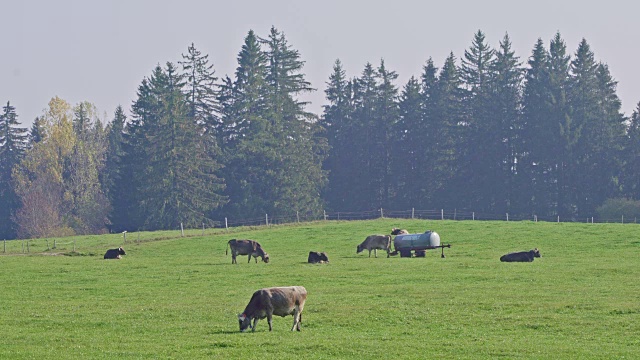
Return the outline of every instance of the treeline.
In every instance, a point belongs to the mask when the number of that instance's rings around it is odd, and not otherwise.
[[[376,209],[453,208],[492,213],[558,215],[565,219],[589,216],[609,198],[640,199],[640,117],[636,110],[630,119],[625,118],[608,65],[598,62],[584,39],[571,57],[559,33],[546,46],[541,39],[535,45],[526,65],[515,55],[507,34],[493,50],[479,30],[460,61],[451,53],[439,69],[430,58],[419,77],[412,77],[400,90],[395,83],[398,75],[381,61],[378,66],[367,63],[359,77],[348,77],[338,59],[325,88],[327,103],[321,116],[309,113],[299,95],[315,90],[305,78],[301,56],[274,27],[264,39],[250,30],[237,57],[238,65],[235,74],[218,79],[208,57],[191,45],[178,63],[159,64],[139,86],[129,120],[120,106],[109,121],[101,119],[93,105],[85,102],[72,106],[56,96],[30,129],[20,127],[14,106],[4,105],[0,125],[0,238],[36,237],[125,231],[197,227],[225,217],[249,218],[321,213],[323,209],[338,211],[358,211]]]

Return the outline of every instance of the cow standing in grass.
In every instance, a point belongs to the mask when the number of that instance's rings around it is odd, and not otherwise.
[[[369,250],[369,258],[373,249],[376,259],[377,257],[377,249],[386,250],[388,258],[390,255],[391,235],[369,235],[363,242],[357,246],[357,254],[365,250]]]
[[[536,247],[535,249],[529,251],[523,252],[515,252],[504,255],[500,258],[500,261],[505,262],[533,262],[535,257],[541,257],[539,251]]]
[[[294,319],[292,330],[301,331],[301,316],[307,296],[307,292],[305,288],[301,286],[291,286],[289,287],[279,287],[265,288],[255,291],[249,303],[246,307],[243,313],[238,315],[240,331],[243,332],[250,328],[254,332],[259,319],[264,319],[266,316],[269,326],[269,331],[272,331],[272,315],[284,317],[289,315],[293,315]],[[250,323],[253,319],[253,324]]]
[[[269,263],[269,256],[258,242],[251,240],[239,240],[233,239],[228,242],[228,246],[226,250],[225,254],[228,254],[229,247],[231,249],[232,259],[232,264],[237,264],[236,257],[238,255],[248,255],[248,262],[250,262],[252,255],[257,263],[257,257],[260,256],[265,263]]]
[[[120,247],[116,249],[108,249],[105,254],[104,257],[104,259],[121,259],[121,255],[126,255],[126,254],[125,250],[121,247]]]

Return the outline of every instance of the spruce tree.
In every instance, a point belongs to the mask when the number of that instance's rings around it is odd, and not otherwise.
[[[15,191],[15,186],[12,173],[13,169],[21,160],[24,156],[27,144],[27,129],[20,127],[20,123],[15,108],[8,101],[0,114],[0,205],[0,239],[14,239],[17,235],[17,226],[13,220],[13,215],[20,206],[20,201]]]

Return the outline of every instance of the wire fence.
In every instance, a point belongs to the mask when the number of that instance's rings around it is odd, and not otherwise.
[[[249,219],[230,219],[226,217],[222,220],[202,224],[200,229],[185,229],[182,225],[177,229],[158,231],[136,231],[113,234],[81,236],[65,238],[51,238],[8,240],[2,242],[1,254],[28,254],[33,253],[57,255],[101,255],[93,253],[96,248],[103,248],[116,247],[130,244],[167,239],[212,235],[218,233],[240,230],[244,227],[256,227],[298,223],[318,221],[339,221],[370,220],[382,218],[435,220],[476,221],[524,221],[604,223],[618,223],[622,224],[637,223],[637,217],[630,218],[622,216],[617,219],[607,218],[587,217],[579,220],[571,218],[564,219],[559,216],[551,216],[496,214],[470,211],[450,210],[419,210],[415,209],[403,210],[378,209],[369,211],[349,212],[329,212],[299,213],[282,216],[271,216],[266,213],[264,217]]]

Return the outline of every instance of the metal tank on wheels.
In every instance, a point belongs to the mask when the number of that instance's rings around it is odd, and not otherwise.
[[[392,255],[398,254],[399,253],[401,257],[412,257],[412,250],[415,254],[415,257],[425,257],[426,253],[426,250],[440,248],[442,249],[442,253],[441,257],[444,258],[444,248],[446,247],[450,248],[451,244],[441,245],[440,242],[440,237],[438,233],[434,231],[426,231],[425,233],[413,234],[397,235],[394,240],[394,251]]]

